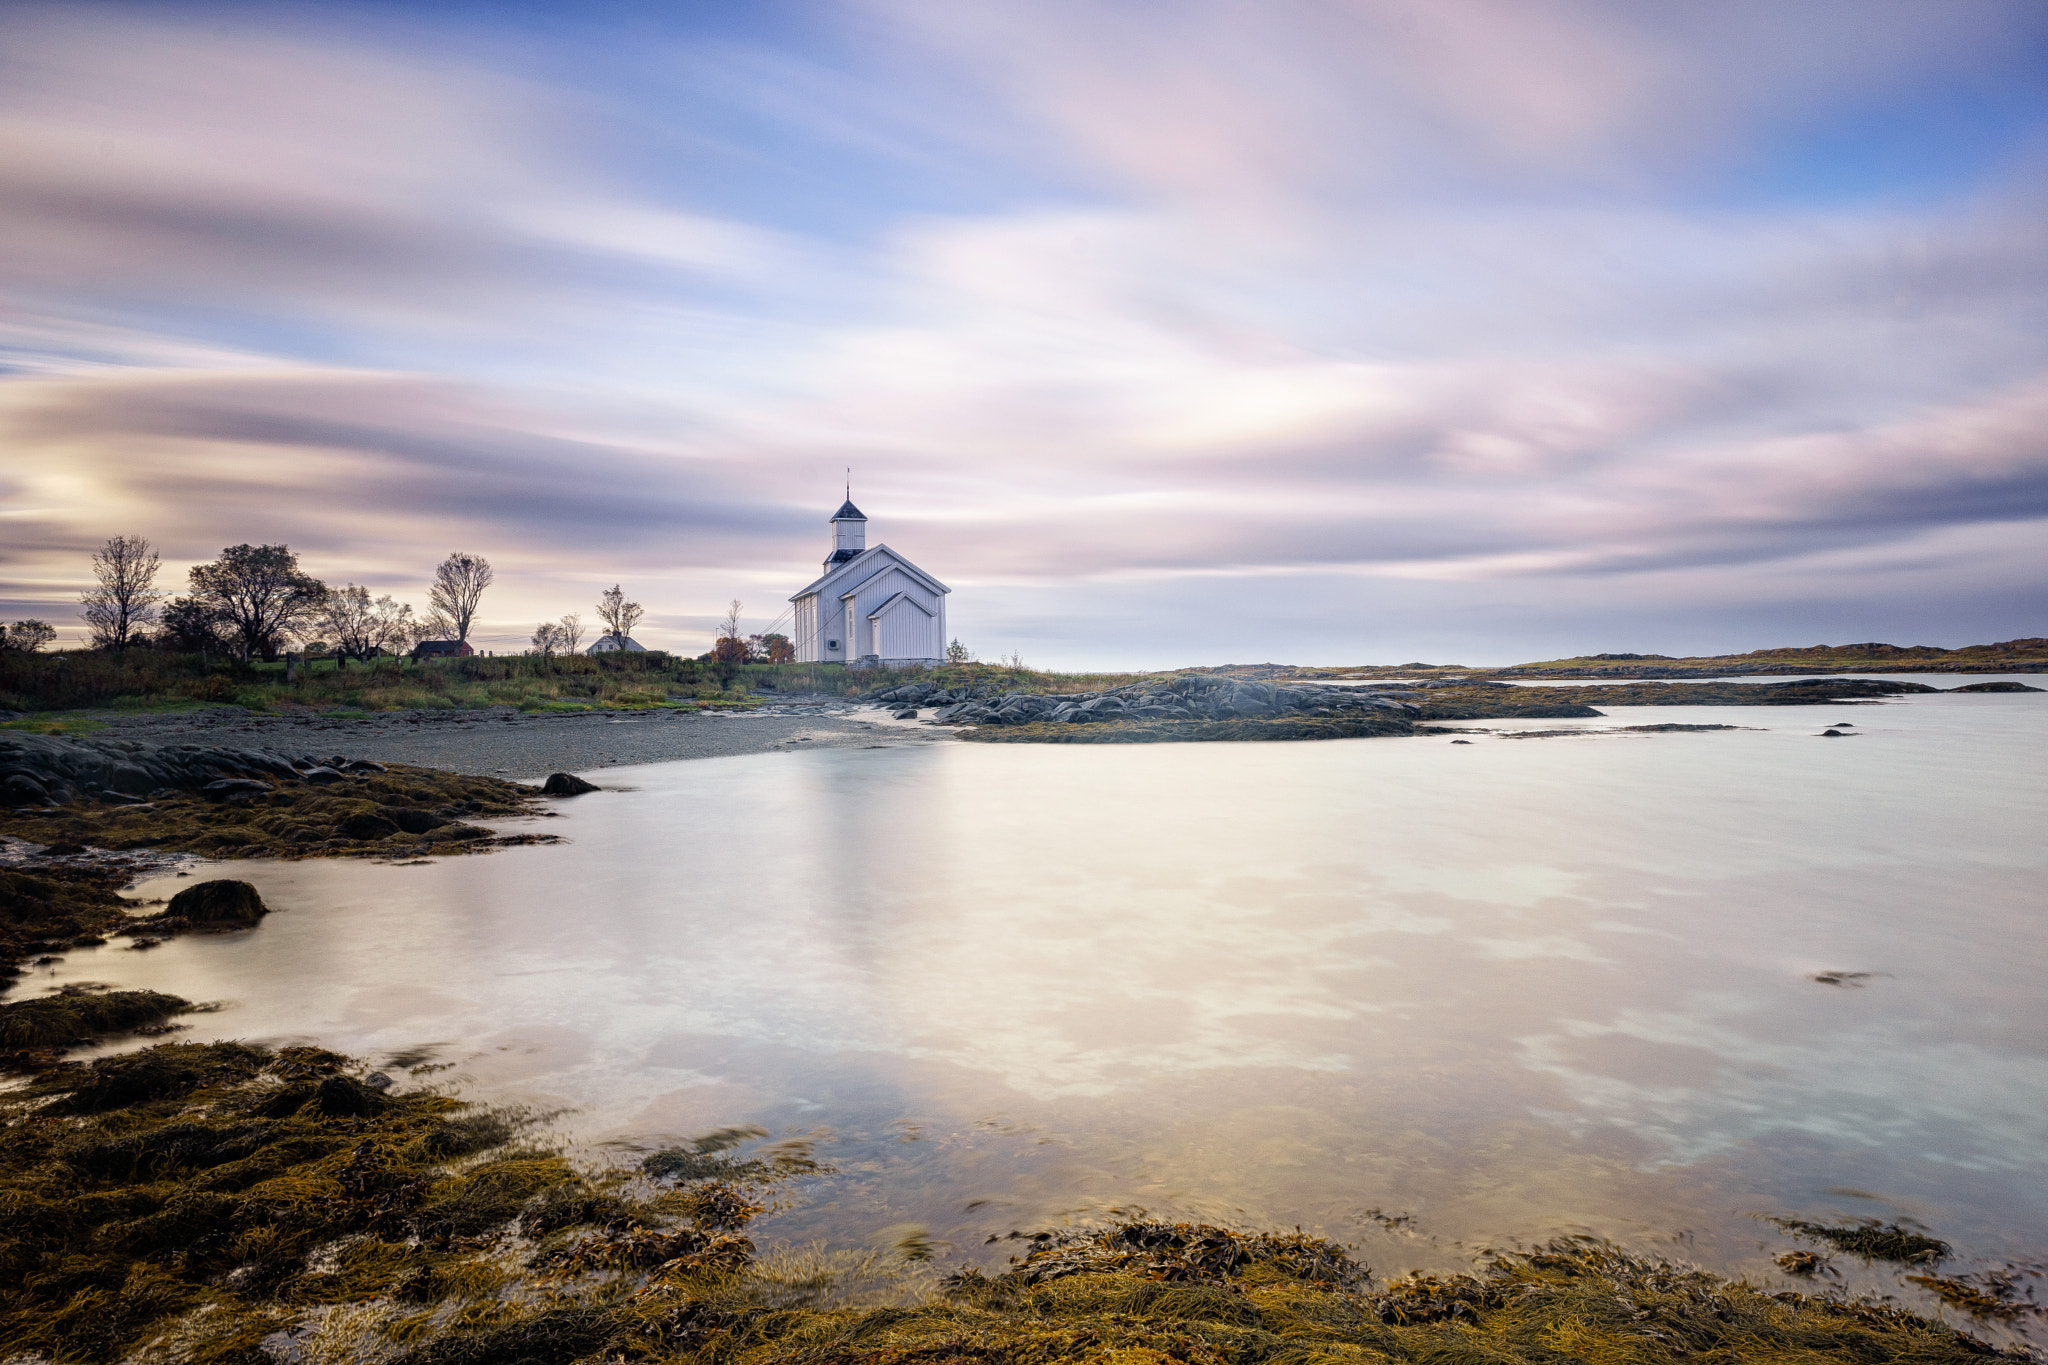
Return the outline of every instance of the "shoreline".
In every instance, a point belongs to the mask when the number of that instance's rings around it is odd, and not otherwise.
[[[892,723],[881,709],[833,698],[775,698],[743,713],[598,708],[584,714],[526,713],[510,708],[389,712],[367,717],[339,717],[316,713],[270,715],[223,706],[188,712],[146,714],[92,713],[103,724],[94,737],[158,744],[215,744],[239,747],[307,749],[478,776],[537,781],[556,771],[576,773],[647,763],[833,748],[891,747],[950,742],[953,734],[927,726]]]

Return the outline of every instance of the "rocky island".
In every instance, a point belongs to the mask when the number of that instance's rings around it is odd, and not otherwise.
[[[926,707],[933,724],[970,727],[961,737],[976,742],[1115,743],[1314,739],[1428,733],[1430,721],[1502,719],[1579,719],[1605,716],[1595,705],[1748,706],[1853,705],[1901,695],[1942,691],[1922,683],[1837,677],[1767,684],[1703,683],[1649,683],[1550,689],[1465,677],[1341,685],[1312,681],[1270,681],[1190,672],[1091,692],[1052,693],[918,682],[875,690],[867,698],[892,710],[898,719],[920,718]],[[2018,684],[1980,684],[1968,691]]]

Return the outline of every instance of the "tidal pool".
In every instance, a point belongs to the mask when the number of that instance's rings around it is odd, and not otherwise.
[[[1771,1282],[1783,1241],[1756,1213],[1916,1219],[1974,1259],[2038,1256],[2048,1212],[2048,1025],[2043,986],[2048,696],[1988,694],[1830,708],[1614,708],[1602,722],[1473,723],[1470,745],[1441,736],[1300,743],[1110,746],[957,745],[758,756],[604,770],[608,791],[561,804],[567,818],[534,822],[570,842],[417,865],[232,863],[280,911],[251,932],[76,953],[18,989],[94,980],[226,1002],[181,1037],[311,1041],[376,1060],[422,1047],[455,1068],[430,1077],[481,1098],[563,1111],[554,1123],[578,1142],[630,1150],[737,1123],[815,1135],[838,1172],[761,1232],[861,1242],[915,1226],[971,1255],[992,1235],[1133,1207],[1304,1228],[1356,1244],[1382,1271],[1453,1264],[1478,1247],[1589,1231]],[[1508,739],[1489,731],[1666,723],[1737,724],[1735,731]],[[1834,720],[1854,721],[1855,738],[1817,738]],[[138,894],[164,896],[187,882],[161,877]]]

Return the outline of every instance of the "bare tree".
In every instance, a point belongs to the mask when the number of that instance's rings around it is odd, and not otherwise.
[[[750,651],[747,642],[739,635],[742,606],[740,599],[733,599],[720,623],[714,644],[713,657],[719,662],[743,663],[748,661]]]
[[[160,565],[159,556],[147,538],[114,536],[92,555],[92,567],[99,586],[81,594],[84,616],[94,648],[126,649],[139,630],[158,615],[156,604],[166,595],[153,587]]]
[[[284,545],[254,546],[247,544],[226,548],[217,562],[197,566],[190,572],[193,591],[232,636],[245,660],[258,653],[273,659],[285,640],[320,610],[328,595],[323,583],[299,571],[297,557]]]
[[[544,658],[549,658],[563,649],[563,626],[555,622],[542,622],[537,627],[531,638],[532,649]]]
[[[600,620],[605,625],[605,634],[619,646],[623,647],[632,629],[644,615],[644,609],[639,603],[627,601],[619,584],[602,594],[596,609]]]
[[[14,622],[11,627],[0,628],[0,649],[15,650],[27,653],[36,652],[53,641],[57,633],[54,627],[39,619],[32,618]]]
[[[350,584],[329,594],[319,616],[319,625],[335,637],[334,649],[339,667],[345,667],[346,658],[366,660],[379,651],[393,652],[410,645],[413,626],[411,605],[397,603],[389,594],[372,600],[366,587]]]
[[[488,560],[461,552],[452,552],[437,568],[428,601],[432,612],[450,621],[456,640],[466,640],[482,594],[492,584],[493,576]]]
[[[579,613],[570,613],[561,617],[557,627],[561,651],[566,654],[574,654],[579,647],[583,628]]]

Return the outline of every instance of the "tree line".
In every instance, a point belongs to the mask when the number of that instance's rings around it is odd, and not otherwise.
[[[350,582],[334,589],[301,569],[297,555],[284,544],[225,547],[217,560],[193,567],[183,596],[156,587],[161,557],[146,537],[115,535],[91,555],[95,586],[82,592],[80,613],[93,649],[155,648],[186,653],[215,652],[274,662],[294,641],[341,662],[407,652],[431,641],[466,642],[483,596],[495,578],[489,562],[480,556],[454,551],[435,568],[426,613],[416,615],[412,606]],[[621,647],[645,611],[616,585],[602,595],[596,610],[605,635]],[[540,625],[533,638],[533,653],[574,652],[583,633],[580,618],[573,614]],[[56,628],[37,618],[0,626],[0,649],[35,652],[55,640]]]
[[[796,655],[793,643],[784,634],[771,632],[741,636],[742,601],[733,598],[718,628],[713,649],[702,659],[724,663],[782,664],[795,662]]]

